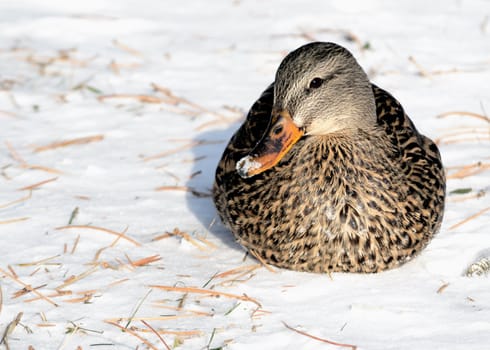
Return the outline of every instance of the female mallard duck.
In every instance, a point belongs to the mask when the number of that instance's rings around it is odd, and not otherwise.
[[[433,141],[419,133],[397,100],[387,92],[370,83],[366,74],[349,51],[333,43],[316,42],[305,45],[290,53],[279,66],[274,83],[268,87],[252,107],[244,123],[231,139],[218,166],[213,190],[215,203],[222,220],[240,243],[253,254],[276,266],[302,271],[323,272],[339,271],[350,272],[378,272],[404,263],[426,246],[442,223],[445,194],[445,177],[438,148]]]

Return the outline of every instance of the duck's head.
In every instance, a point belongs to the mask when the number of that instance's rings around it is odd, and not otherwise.
[[[236,167],[240,176],[247,178],[260,173],[276,165],[301,137],[321,137],[335,134],[354,135],[361,130],[374,129],[376,122],[376,113],[374,97],[368,77],[348,50],[333,43],[315,42],[303,46],[287,55],[280,65],[276,74],[274,89],[274,101],[270,125],[265,134],[250,154],[240,160]]]

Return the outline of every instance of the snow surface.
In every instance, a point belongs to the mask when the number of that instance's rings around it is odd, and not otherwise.
[[[155,329],[171,348],[192,349],[335,349],[340,348],[296,333],[282,324],[333,341],[355,345],[360,349],[490,349],[490,281],[488,276],[464,277],[469,265],[490,252],[490,211],[452,229],[455,224],[489,207],[490,170],[448,181],[448,192],[469,187],[470,193],[449,195],[442,230],[420,256],[398,269],[374,275],[345,274],[321,275],[263,268],[224,272],[257,264],[236,243],[219,221],[211,199],[202,195],[210,192],[215,168],[224,147],[250,105],[271,82],[277,66],[287,52],[310,40],[334,41],[350,49],[375,83],[396,95],[421,132],[440,141],[440,149],[449,174],[457,173],[459,166],[490,162],[489,124],[481,119],[458,114],[437,119],[442,112],[463,111],[484,115],[490,108],[490,2],[481,0],[427,1],[282,1],[234,0],[202,1],[19,0],[0,2],[0,265],[1,287],[0,332],[12,349],[143,349],[143,341],[105,321],[127,326],[158,350],[166,347],[142,320]],[[196,287],[253,298],[261,305],[245,300],[153,288],[149,285],[183,288]],[[91,228],[64,228],[75,208],[80,208],[71,225],[88,225],[126,234],[124,238]],[[51,143],[89,137],[86,144],[53,145]],[[58,306],[32,292],[18,281],[31,286]],[[22,312],[19,326],[6,328]],[[52,179],[30,191],[21,188]],[[152,82],[171,91],[154,91]],[[488,195],[466,199],[480,192]]]

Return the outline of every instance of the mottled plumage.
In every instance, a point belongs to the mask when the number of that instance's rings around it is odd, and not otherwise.
[[[218,165],[214,187],[214,200],[221,219],[234,235],[240,244],[272,265],[301,271],[324,272],[338,271],[351,272],[376,272],[394,267],[408,260],[426,246],[441,225],[444,207],[445,179],[439,151],[432,141],[419,133],[397,100],[387,92],[370,83],[365,74],[347,50],[332,43],[313,43],[302,47],[287,56],[279,68],[275,82],[267,88],[251,108],[245,121],[229,142]],[[237,172],[237,162],[247,156],[253,156],[258,143],[271,128],[276,110],[288,110],[296,125],[304,134],[275,165],[255,175],[244,178]],[[320,86],[311,79],[316,76],[321,77]]]

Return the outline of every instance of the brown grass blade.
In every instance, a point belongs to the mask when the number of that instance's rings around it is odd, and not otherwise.
[[[155,96],[142,94],[108,94],[110,95],[106,95],[98,96],[97,99],[102,102],[106,100],[113,99],[132,99],[136,100],[140,102],[147,103],[157,104],[166,102],[166,100],[160,98]]]
[[[242,266],[225,271],[216,275],[215,278],[222,278],[227,277],[231,275],[240,274],[244,272],[251,272],[263,266],[260,264],[256,264],[254,265],[250,265]]]
[[[45,180],[42,181],[28,186],[23,187],[18,189],[19,191],[28,190],[32,190],[42,186],[43,185],[57,180],[58,178],[59,177],[55,177],[53,178],[52,178]]]
[[[185,309],[181,307],[177,307],[169,305],[163,305],[159,302],[157,301],[158,302],[154,302],[154,306],[160,308],[187,313],[191,313],[192,314],[202,316],[212,316],[215,314],[208,312],[198,311],[190,309]]]
[[[163,235],[160,235],[156,238],[161,239],[168,237],[165,235],[172,236],[177,236],[181,237],[196,247],[201,250],[206,250],[206,246],[213,249],[216,248],[216,245],[204,239],[200,238],[196,239],[187,233],[182,231],[177,228],[176,228],[171,232],[167,232]],[[205,246],[201,245],[201,243],[205,245]]]
[[[153,238],[152,237],[152,241],[156,241],[164,239],[171,237],[175,236],[174,235],[168,232],[161,234]]]
[[[79,281],[80,280],[86,277],[95,272],[98,268],[98,266],[96,265],[80,274],[75,276],[71,276],[64,281],[64,283],[54,289],[58,290],[62,290],[67,286]]]
[[[9,153],[12,158],[13,159],[19,163],[23,164],[26,163],[24,159],[22,158],[9,141],[5,141],[5,143],[9,151]]]
[[[199,315],[188,314],[186,315],[169,315],[159,316],[137,317],[122,317],[105,319],[108,321],[114,322],[133,321],[166,321],[179,319],[186,318],[191,318],[196,317]],[[210,315],[205,315],[208,316]]]
[[[449,230],[453,230],[470,221],[476,218],[481,215],[490,210],[490,207],[487,207],[474,214],[458,223],[455,224],[450,227],[449,226]]]
[[[119,280],[114,281],[109,284],[108,283],[108,287],[112,287],[116,285],[124,283],[130,280],[128,278],[124,278]]]
[[[121,68],[122,69],[131,69],[143,66],[139,63],[134,62],[128,63],[120,63],[114,60],[113,59],[109,65],[109,67],[113,72],[114,74],[119,75],[120,75]]]
[[[336,346],[340,347],[349,348],[353,350],[357,350],[357,346],[353,345],[340,343],[332,341],[312,335],[303,331],[297,329],[290,326],[283,321],[284,326],[288,329],[293,331],[297,333],[308,337],[315,340]]]
[[[34,151],[36,153],[54,149],[70,146],[75,145],[80,145],[89,143],[102,141],[104,139],[104,135],[95,135],[91,136],[83,137],[67,140],[56,142],[51,143],[47,145],[35,147]]]
[[[31,198],[32,194],[32,191],[31,191],[25,196],[10,202],[5,203],[0,205],[0,209],[2,209],[8,207],[12,205],[26,201]]]
[[[7,339],[8,337],[14,330],[19,323],[23,315],[23,312],[19,312],[12,322],[10,322],[7,326],[0,340],[0,344],[4,344],[7,350],[9,350],[9,347]]]
[[[112,42],[114,46],[126,52],[136,56],[143,56],[141,52],[122,43],[117,40],[113,40],[113,42]]]
[[[212,195],[211,193],[199,191],[189,186],[160,186],[155,189],[155,191],[179,191],[188,192],[199,198],[211,197]]]
[[[124,332],[126,332],[131,335],[135,337],[141,341],[151,349],[154,350],[160,350],[152,344],[145,338],[141,336],[132,330],[128,328],[126,328],[114,322],[110,321],[103,321],[114,326],[120,329]]]
[[[11,265],[6,266],[8,267],[8,269],[12,275],[13,276],[16,278],[18,278],[18,276],[14,269],[13,269]]]
[[[36,290],[34,290],[33,291],[31,286],[23,282],[19,279],[12,275],[8,272],[0,268],[0,272],[19,284],[28,289],[32,290],[32,292],[38,296],[42,299],[55,306],[56,307],[59,305],[57,304],[49,298],[47,297],[43,294]]]
[[[458,131],[455,131],[447,132],[443,134],[434,140],[436,143],[440,143],[443,140],[461,136],[476,135],[474,136],[481,135],[488,135],[490,131],[490,130],[486,130],[488,128],[481,128],[485,130],[478,130],[477,128],[473,127],[471,128],[458,128]]]
[[[443,284],[438,288],[436,292],[437,294],[441,294],[449,285],[449,283],[445,283]]]
[[[162,259],[160,256],[161,255],[155,255],[147,257],[135,261],[131,261],[131,265],[137,267],[147,265],[153,262],[158,261]]]
[[[203,332],[199,330],[194,330],[180,331],[164,329],[157,329],[156,331],[160,334],[168,334],[185,337],[189,337],[202,336]],[[151,332],[150,330],[144,329],[138,329],[138,331],[143,332]]]
[[[450,145],[448,144],[468,143],[472,142],[476,143],[479,143],[487,141],[490,141],[490,137],[476,136],[472,137],[466,138],[461,138],[451,139],[441,142],[441,144]],[[435,142],[438,144],[440,143]]]
[[[125,235],[129,227],[130,226],[126,226],[126,228],[121,232],[120,233],[109,246],[104,247],[98,250],[94,258],[94,261],[97,261],[100,255],[104,250],[115,246],[123,236],[124,235]]]
[[[22,218],[17,218],[11,219],[0,221],[0,225],[4,224],[8,224],[20,222],[25,221],[30,219],[30,217],[20,217]]]
[[[262,265],[264,267],[270,272],[274,273],[278,273],[275,270],[256,253],[252,250],[248,250],[249,253],[259,261]]]
[[[44,166],[27,164],[26,162],[18,153],[8,141],[6,141],[6,144],[10,154],[13,159],[19,163],[21,168],[25,169],[38,170],[54,174],[62,174],[62,172],[56,169]]]
[[[30,288],[25,288],[25,287],[18,291],[13,293],[12,298],[13,299],[15,299],[22,296],[27,294],[33,291],[33,290],[37,290],[45,287],[48,284],[42,284],[42,285],[35,287],[30,286]]]
[[[216,285],[221,286],[228,286],[232,285],[236,283],[243,283],[249,280],[255,276],[256,275],[252,273],[256,268],[255,268],[248,270],[244,271],[229,279],[226,279],[216,284]],[[257,269],[264,266],[260,264],[259,263]],[[213,287],[215,286],[214,284]]]
[[[486,163],[478,162],[477,163],[463,166],[457,171],[447,176],[447,179],[460,179],[477,174],[486,170],[486,169],[490,169],[490,163]]]
[[[161,93],[172,101],[173,101],[175,105],[182,104],[187,106],[201,113],[205,113],[216,116],[219,118],[225,119],[227,118],[223,115],[193,102],[185,98],[176,95],[168,88],[160,86],[154,83],[151,84],[154,90]]]
[[[39,165],[21,164],[20,166],[25,169],[36,170],[38,170],[53,174],[63,174],[63,172],[56,169],[44,166]]]
[[[239,115],[238,117],[231,117],[226,119],[220,118],[209,121],[201,124],[194,129],[197,131],[201,131],[207,128],[218,125],[229,125],[235,123],[237,123],[243,120],[243,115]]]
[[[258,319],[266,315],[268,315],[272,313],[272,312],[258,308],[252,312],[251,317],[253,319]]]
[[[77,235],[77,238],[76,238],[72,248],[70,252],[70,253],[72,256],[75,252],[78,245],[80,239],[80,235]]]
[[[437,115],[437,118],[444,118],[450,116],[454,116],[454,115],[458,116],[458,115],[462,116],[466,116],[476,118],[490,123],[490,118],[484,115],[478,114],[478,113],[463,111],[450,111],[448,112],[447,112]]]
[[[87,303],[92,299],[93,295],[94,294],[88,294],[81,297],[80,297],[69,299],[62,300],[65,302],[70,303]]]
[[[167,350],[171,350],[170,346],[166,343],[166,342],[156,330],[144,320],[140,321],[155,334],[160,340],[164,345]]]
[[[179,292],[184,293],[203,294],[211,296],[219,297],[221,296],[233,299],[236,299],[251,302],[261,307],[261,304],[256,300],[246,295],[239,295],[223,292],[195,287],[180,287],[160,285],[151,285],[148,287],[168,291]]]
[[[199,140],[195,140],[197,141],[192,141],[185,144],[172,149],[149,156],[143,158],[143,161],[149,161],[165,157],[193,148],[197,146],[216,144],[223,143],[220,141],[213,141]]]
[[[142,159],[146,162],[147,161],[148,161],[161,158],[180,152],[194,147],[200,144],[196,141],[175,148],[170,150],[159,153],[154,155],[148,156]]]
[[[95,226],[79,225],[72,225],[68,226],[65,226],[57,227],[56,230],[60,230],[79,229],[85,229],[90,230],[99,231],[107,233],[118,236],[122,239],[123,239],[132,243],[137,246],[141,246],[141,243],[140,243],[133,239],[127,236],[123,233],[120,233],[115,231],[100,227]]]
[[[55,291],[55,292],[48,295],[47,296],[47,297],[52,298],[64,296],[68,295],[72,295],[74,293],[70,290],[66,290],[62,291]],[[43,299],[38,296],[30,299],[25,299],[24,302],[27,303],[33,302],[41,299]]]
[[[18,266],[24,267],[33,266],[42,265],[48,262],[53,259],[60,257],[61,255],[58,254],[58,255],[53,256],[39,260],[33,262],[23,263],[15,264]]]
[[[0,110],[0,115],[6,116],[9,117],[16,118],[19,116],[13,112],[2,110]]]
[[[452,197],[448,198],[448,201],[451,202],[460,202],[472,199],[478,199],[486,195],[486,192],[483,190],[481,190],[476,193],[467,195],[468,196]]]

